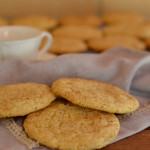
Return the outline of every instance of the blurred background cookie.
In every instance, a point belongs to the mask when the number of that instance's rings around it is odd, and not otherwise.
[[[58,23],[56,19],[52,17],[41,15],[31,15],[27,16],[21,16],[12,20],[12,25],[18,25],[29,26],[38,28],[42,30],[48,30],[54,28]]]
[[[143,22],[144,18],[141,14],[130,12],[112,12],[105,14],[103,17],[103,22],[107,24],[138,24],[142,22]]]
[[[113,25],[109,25],[104,28],[103,27],[103,31],[102,29],[104,35],[121,35],[119,36],[124,35],[133,36],[138,37],[139,27],[142,25],[136,25],[136,26],[132,24],[115,24]]]
[[[73,25],[75,26],[62,26],[52,31],[52,34],[56,37],[60,37],[73,38],[85,40],[89,40],[89,39],[101,37],[102,34],[101,30],[93,27],[85,26],[79,26],[75,25],[77,26]]]
[[[64,17],[61,19],[60,20],[60,24],[63,25],[80,25],[95,26],[100,26],[102,24],[102,20],[100,19],[101,18],[95,15],[71,15],[73,16],[68,16]]]
[[[146,47],[145,43],[138,39],[133,37],[125,36],[105,36],[100,38],[89,40],[88,45],[89,49],[99,52],[104,51],[110,48],[112,48],[116,46],[121,46],[134,49],[137,50],[144,50]]]
[[[52,46],[49,51],[50,53],[59,54],[72,53],[76,53],[83,52],[87,50],[87,46],[84,41],[83,41],[79,39],[66,38],[60,37],[55,37],[53,38],[53,42]]]
[[[142,39],[150,38],[150,24],[148,24],[144,22],[143,23],[135,25],[133,24],[119,24],[109,25],[104,28],[103,29],[102,31],[104,35],[118,35],[120,36],[125,35],[132,36]]]
[[[139,27],[138,32],[138,37],[142,39],[145,39],[150,38],[150,24],[143,24]]]

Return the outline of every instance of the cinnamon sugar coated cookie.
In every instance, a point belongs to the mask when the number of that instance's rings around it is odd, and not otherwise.
[[[98,29],[93,27],[85,26],[62,26],[58,28],[53,31],[52,30],[52,34],[56,37],[61,37],[72,38],[85,40],[89,40],[89,39],[101,37],[102,33],[101,30]]]
[[[55,27],[58,23],[56,19],[53,18],[48,16],[38,15],[32,15],[28,16],[22,16],[14,19],[12,22],[13,25],[18,25],[29,26],[38,28],[42,30],[48,30]]]
[[[97,16],[93,15],[71,15],[73,16],[68,16],[64,17],[60,20],[60,24],[63,25],[81,25],[94,26],[98,26],[102,24],[102,20]]]
[[[83,52],[87,50],[87,46],[84,41],[83,41],[79,39],[65,38],[59,37],[55,37],[53,38],[53,42],[52,46],[49,51],[50,53],[59,54],[70,53],[74,53]]]
[[[131,12],[112,12],[105,14],[103,17],[103,19],[104,23],[109,24],[128,24],[126,23],[130,24],[134,24],[136,25],[143,22],[144,18],[143,16],[137,13]]]
[[[105,36],[100,38],[94,39],[88,41],[88,45],[89,49],[99,52],[104,51],[117,46],[121,46],[134,49],[137,50],[145,50],[146,46],[144,42],[134,37],[126,36],[116,36],[110,35],[112,36]]]
[[[120,114],[132,112],[136,110],[139,106],[139,102],[132,96],[126,92],[115,86],[105,83],[99,81],[82,79],[78,78],[64,78],[57,80],[53,83],[52,88],[52,92],[58,96],[62,97],[71,102],[77,105],[84,107],[100,110],[105,111],[111,113],[116,113]]]
[[[50,88],[47,85],[35,83],[17,83],[19,84],[8,85],[0,87],[0,118],[8,117],[23,116],[35,111],[39,110],[46,107],[47,106],[56,98],[54,94],[52,93]]]
[[[120,125],[118,120],[116,116],[113,114],[108,113],[80,107],[65,101],[55,100],[57,101],[52,102],[48,107],[42,110],[29,114],[25,120],[23,125],[26,133],[27,133],[29,137],[37,141],[42,144],[47,146],[51,148],[65,150],[89,150],[102,148],[114,140],[118,133],[120,128]]]

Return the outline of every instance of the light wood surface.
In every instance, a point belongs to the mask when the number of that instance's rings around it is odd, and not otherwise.
[[[100,14],[98,15],[104,14],[111,11],[131,11],[138,12],[144,15],[149,17],[150,15],[150,0],[0,0],[0,16],[11,18],[15,16],[18,16],[28,14],[38,14],[51,15],[56,17],[60,17],[65,15],[74,14],[88,14],[86,13],[95,14]]]
[[[97,0],[0,0],[0,16],[5,16],[3,17],[11,18],[15,16],[25,15],[32,14],[38,14],[51,15],[55,17],[60,17],[65,15],[74,14],[97,14],[98,12]]]
[[[103,14],[104,14],[110,11],[128,11],[137,12],[142,14],[148,17],[150,16],[150,0],[100,0],[102,4],[102,10],[101,10]]]

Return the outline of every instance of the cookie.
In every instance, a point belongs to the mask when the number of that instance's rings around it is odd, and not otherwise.
[[[139,27],[138,32],[138,37],[144,39],[150,38],[150,25],[147,24],[143,24],[143,25]]]
[[[97,149],[101,148],[105,146],[114,140],[117,135],[119,131],[120,126],[117,117],[113,114],[108,113],[80,107],[72,104],[68,102],[58,100],[60,101],[55,101],[45,109],[33,113],[28,115],[23,124],[25,131],[28,135],[28,136],[42,144],[47,146],[51,148],[65,150],[86,150]]]
[[[129,12],[111,12],[109,13],[104,15],[103,18],[103,22],[107,24],[132,24],[136,25],[143,22],[144,18],[143,16],[137,13]]]
[[[107,26],[104,28],[103,29],[103,34],[105,35],[109,35],[107,36],[112,35],[118,35],[122,36],[120,35],[125,35],[129,36],[138,37],[138,34],[140,25],[138,25],[134,26],[136,25],[124,24],[119,25],[121,24],[117,25],[119,24],[115,25],[111,25]]]
[[[125,24],[123,24],[119,25],[121,24],[107,26],[101,31],[103,31],[103,35],[121,35],[119,36],[124,35],[131,36],[144,39],[149,38],[150,38],[150,24],[144,23],[142,24],[135,25],[131,24],[132,25],[128,24],[129,25]]]
[[[75,104],[80,106],[99,110],[104,111],[111,113],[116,113],[120,114],[127,113],[134,111],[139,107],[139,104],[137,100],[132,96],[126,92],[115,86],[105,83],[99,81],[82,79],[78,78],[63,78],[54,82],[52,86],[52,92],[58,96],[62,97],[71,102]]]
[[[17,18],[12,21],[13,26],[14,25],[18,25],[29,26],[41,29],[42,30],[48,30],[53,28],[58,24],[57,20],[53,18],[48,16],[38,15],[31,15],[29,16],[22,16]]]
[[[117,46],[121,46],[137,50],[145,50],[146,47],[144,42],[134,37],[126,36],[115,36],[111,35],[113,36],[105,36],[100,38],[94,39],[88,41],[88,45],[89,49],[99,52],[104,51]]]
[[[8,117],[23,116],[35,111],[39,110],[46,107],[47,106],[56,98],[54,94],[52,93],[50,88],[47,85],[35,83],[17,83],[19,84],[8,85],[0,87],[0,118]]]
[[[94,15],[73,15],[71,16],[67,16],[61,19],[60,20],[60,24],[63,25],[80,25],[95,26],[100,26],[102,23],[102,21],[98,16]]]
[[[102,33],[101,30],[93,27],[85,26],[62,26],[52,31],[52,34],[56,37],[72,38],[84,40],[89,40],[89,39],[101,37]]]
[[[4,26],[9,24],[9,22],[5,19],[1,17],[0,18],[0,26]]]
[[[50,53],[59,54],[72,53],[76,53],[83,52],[87,50],[87,46],[84,41],[83,41],[79,39],[65,38],[59,37],[55,37],[53,38],[53,42],[52,46],[49,51]]]

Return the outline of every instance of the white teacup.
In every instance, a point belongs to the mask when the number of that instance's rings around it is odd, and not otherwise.
[[[52,43],[52,37],[50,33],[43,31],[40,30],[35,28],[22,26],[2,26],[4,27],[0,27],[0,60],[11,59],[21,59],[19,58],[31,59],[29,58],[35,59],[40,58],[40,56],[48,51]],[[44,37],[47,38],[47,42],[45,46],[39,51],[39,48],[41,44],[41,42]]]

